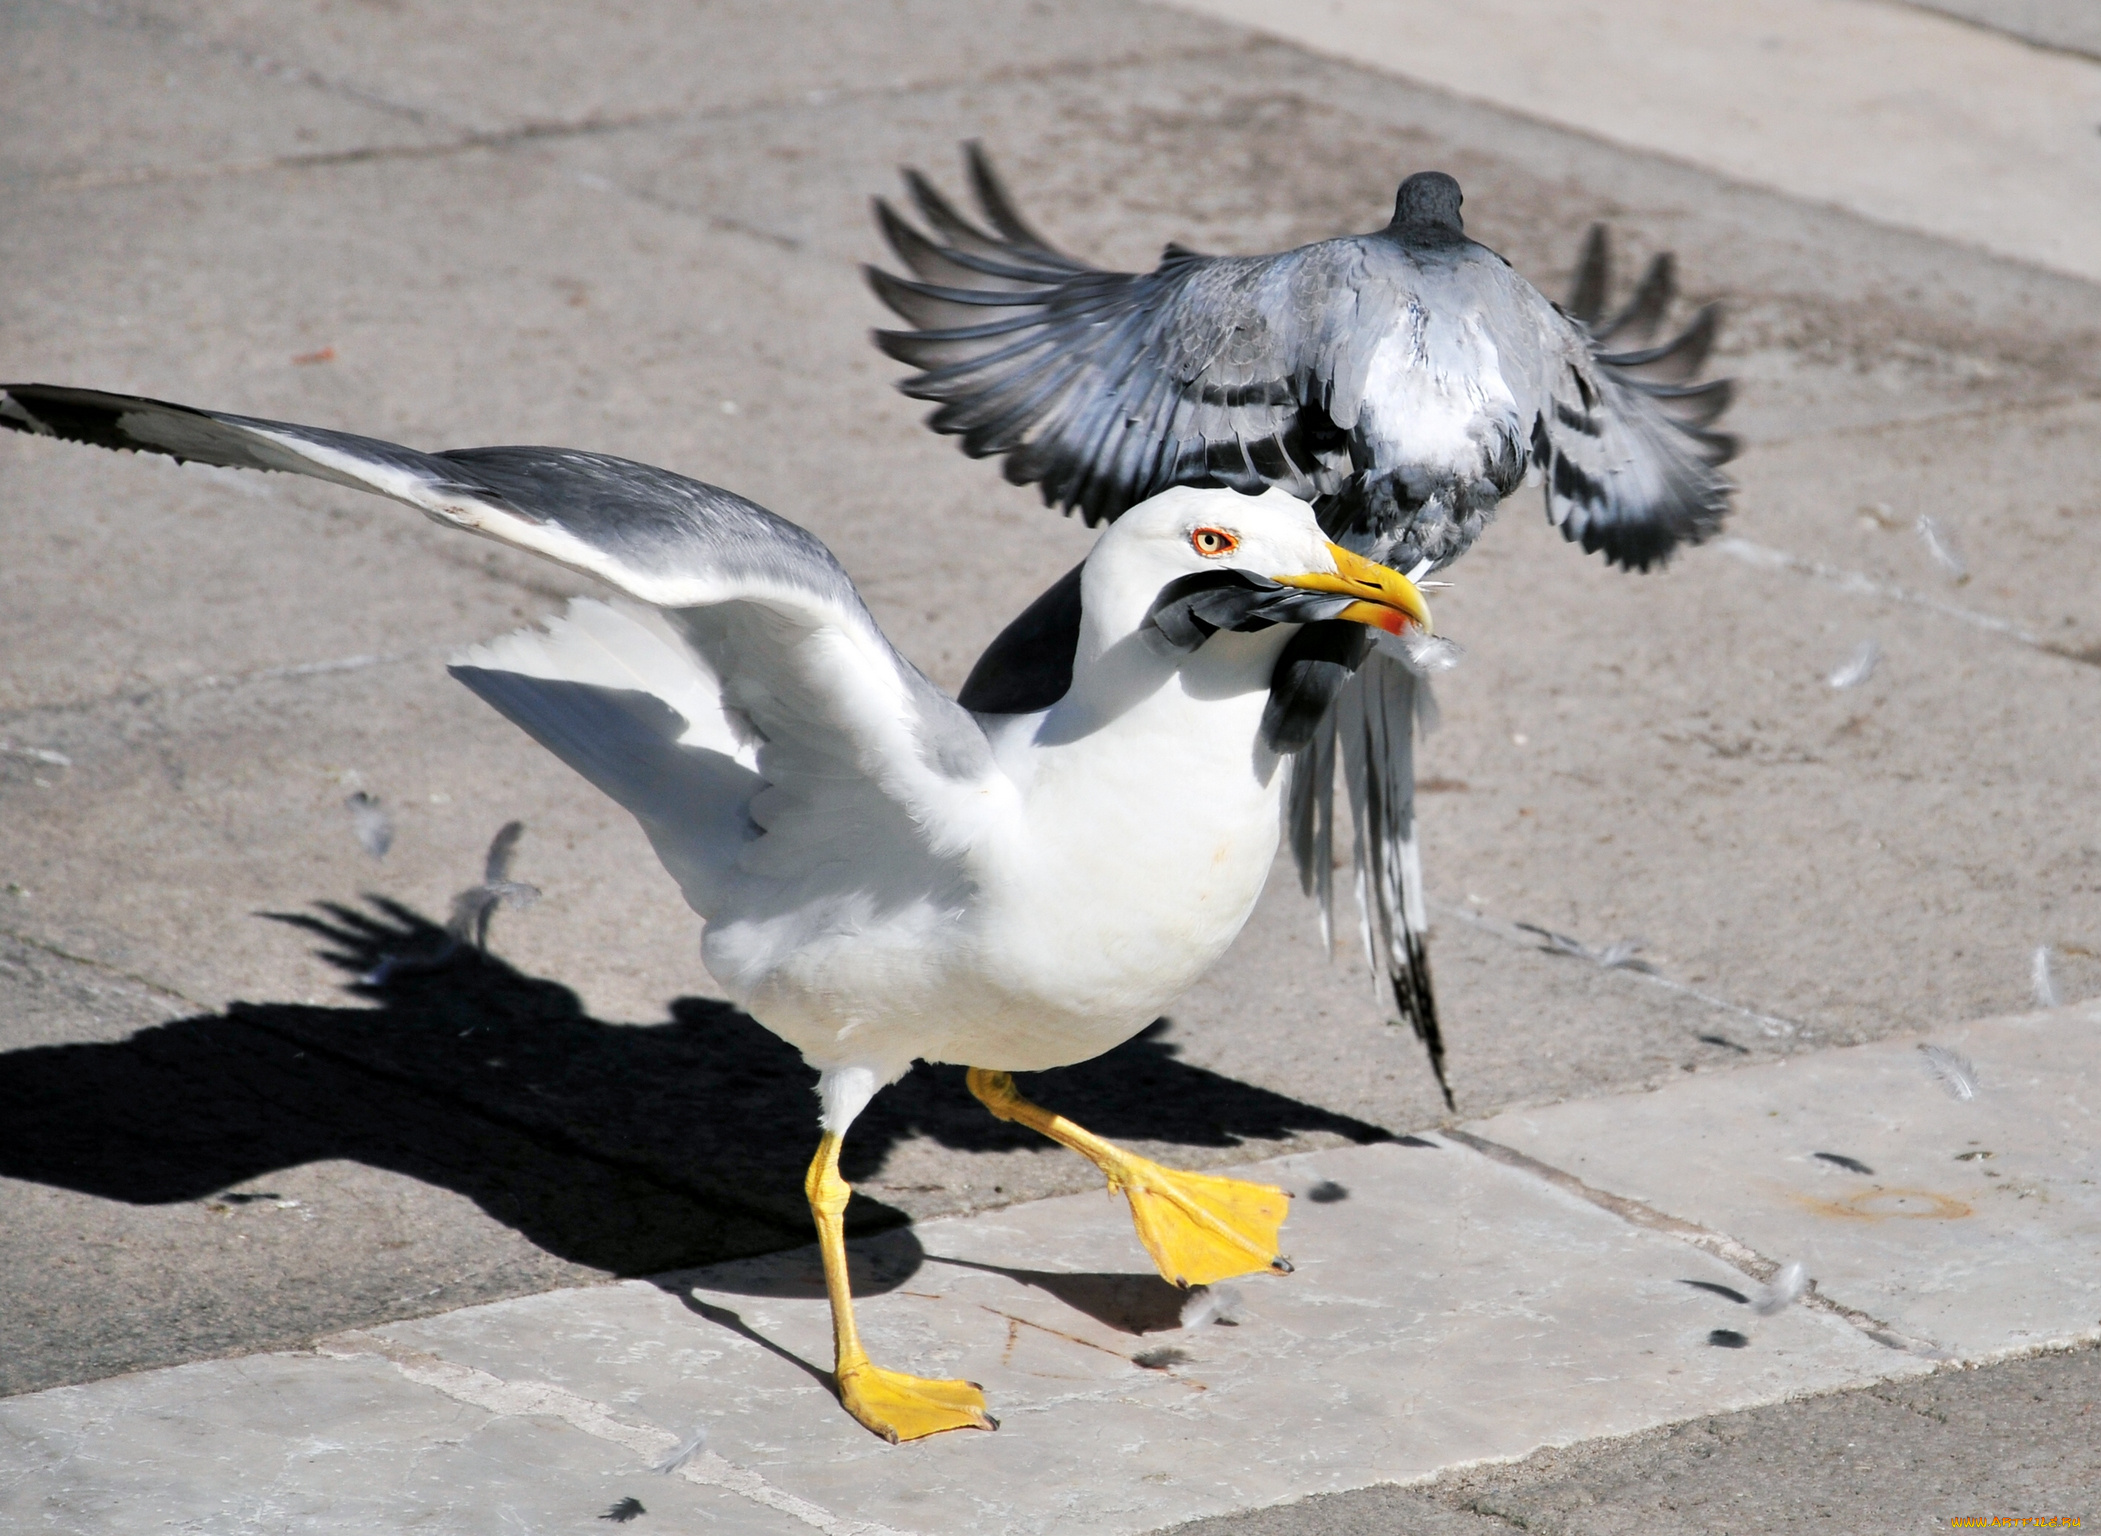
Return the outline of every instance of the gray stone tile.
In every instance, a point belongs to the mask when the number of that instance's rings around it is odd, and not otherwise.
[[[1929,1368],[1820,1313],[1784,1313],[1749,1351],[1708,1346],[1714,1300],[1681,1280],[1743,1278],[1693,1249],[1644,1231],[1456,1146],[1385,1146],[1311,1153],[1249,1170],[1302,1193],[1324,1179],[1344,1186],[1347,1199],[1296,1203],[1286,1236],[1298,1273],[1244,1281],[1249,1317],[1240,1327],[1179,1331],[1176,1293],[1151,1279],[1120,1203],[1083,1195],[932,1223],[864,1245],[861,1318],[872,1355],[893,1368],[981,1380],[1003,1425],[998,1435],[955,1435],[892,1450],[846,1419],[812,1373],[828,1364],[829,1334],[820,1278],[810,1251],[642,1283],[522,1300],[383,1329],[387,1340],[507,1379],[539,1379],[673,1427],[698,1416],[721,1454],[818,1505],[914,1529],[1141,1530],[1193,1515],[1433,1472],[1435,1468],[1633,1428],[1718,1403],[1740,1404]],[[1133,1356],[1167,1345],[1188,1356],[1161,1371],[1133,1364]]]
[[[653,1520],[765,1536],[809,1527],[724,1491],[650,1474],[640,1456],[549,1418],[492,1414],[406,1380],[385,1362],[277,1355],[170,1370],[0,1403],[0,1442],[8,1446],[0,1484],[0,1517],[20,1533],[128,1533],[164,1527],[216,1532],[460,1531],[587,1530],[622,1498],[639,1497]]]
[[[2101,1339],[2101,1153],[2097,1153],[2092,1086],[2101,1056],[2101,1011],[2086,1007],[1934,1030],[1927,1040],[1973,1060],[1978,1081],[1973,1100],[1960,1101],[1937,1085],[1916,1040],[1891,1040],[1698,1079],[1655,1095],[1597,1100],[1502,1116],[1477,1127],[1483,1135],[1662,1211],[1734,1235],[1774,1260],[1803,1262],[1822,1291],[1909,1334],[1970,1360]]]

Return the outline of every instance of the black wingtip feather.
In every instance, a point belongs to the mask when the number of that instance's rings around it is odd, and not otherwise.
[[[997,231],[1009,241],[1037,251],[1049,252],[1053,249],[1022,217],[979,140],[971,139],[962,146],[973,191],[982,212]]]
[[[1602,313],[1609,293],[1611,267],[1609,233],[1607,226],[1600,222],[1592,224],[1586,236],[1566,311],[1574,319],[1587,326],[1593,326]]]
[[[1624,339],[1623,344],[1644,345],[1659,326],[1676,293],[1675,260],[1671,252],[1658,254],[1650,263],[1627,306],[1600,331],[1594,333],[1597,344]]]

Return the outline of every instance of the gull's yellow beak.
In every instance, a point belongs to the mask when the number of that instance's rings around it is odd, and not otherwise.
[[[1419,588],[1405,575],[1332,543],[1328,545],[1337,569],[1332,573],[1315,573],[1272,577],[1279,583],[1296,588],[1358,598],[1336,617],[1369,625],[1393,634],[1400,633],[1406,621],[1413,620],[1426,635],[1433,632],[1429,611]]]

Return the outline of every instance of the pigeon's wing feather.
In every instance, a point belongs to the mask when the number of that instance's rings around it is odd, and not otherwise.
[[[1024,225],[981,154],[972,153],[972,177],[991,230],[968,222],[914,172],[907,179],[932,235],[921,233],[885,204],[877,203],[879,225],[911,279],[868,268],[874,292],[914,330],[876,332],[877,346],[919,372],[899,386],[909,395],[937,403],[928,425],[958,438],[972,457],[1003,456],[1009,481],[1039,484],[1046,501],[1099,523],[1175,484],[1223,484],[1253,492],[1274,484],[1308,499],[1335,491],[1352,471],[1345,421],[1330,417],[1334,401],[1362,398],[1363,342],[1378,335],[1362,323],[1367,306],[1392,304],[1391,293],[1367,277],[1376,236],[1330,241],[1269,257],[1209,257],[1171,246],[1155,271],[1139,274],[1098,271],[1056,251]]]
[[[663,613],[653,655],[659,685],[641,687],[622,736],[638,743],[654,732],[662,758],[667,711],[709,735],[730,721],[757,749],[750,767],[766,784],[749,798],[750,821],[763,831],[793,823],[793,833],[755,838],[736,850],[737,869],[790,880],[823,860],[826,830],[859,822],[932,860],[954,856],[989,812],[986,788],[1000,778],[981,727],[889,645],[838,561],[813,534],[732,493],[667,471],[601,455],[554,448],[480,448],[427,453],[378,440],[114,394],[34,385],[0,387],[0,425],[115,448],[145,450],[212,464],[303,473],[403,501],[439,522],[521,548],[593,576]],[[570,696],[574,718],[549,717],[543,687],[537,728],[524,702],[498,704],[566,757],[581,754],[582,710],[604,726],[624,701]],[[619,798],[641,795],[611,764],[577,765]],[[571,645],[542,672],[577,666],[584,650]],[[603,683],[589,670],[540,682]],[[712,688],[711,710],[692,700]]]
[[[1521,407],[1532,420],[1532,458],[1544,481],[1548,517],[1567,539],[1623,567],[1645,570],[1664,561],[1681,545],[1701,543],[1721,526],[1733,487],[1721,470],[1736,452],[1736,439],[1711,428],[1733,397],[1731,381],[1698,379],[1718,331],[1719,308],[1709,304],[1677,335],[1652,345],[1676,289],[1669,256],[1655,259],[1625,309],[1609,320],[1585,322],[1600,307],[1608,276],[1603,235],[1592,231],[1568,314],[1556,310],[1526,285],[1535,302],[1502,335]]]

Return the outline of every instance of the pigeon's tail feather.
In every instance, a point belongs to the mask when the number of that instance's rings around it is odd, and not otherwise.
[[[1384,650],[1378,650],[1361,666],[1338,700],[1336,726],[1354,822],[1353,847],[1362,934],[1373,973],[1386,977],[1400,1015],[1424,1047],[1448,1109],[1457,1107],[1445,1072],[1445,1052],[1427,955],[1428,923],[1414,813],[1413,742],[1427,684]]]
[[[1324,953],[1332,956],[1334,940],[1334,788],[1337,738],[1336,711],[1331,707],[1322,717],[1306,745],[1289,759],[1286,814],[1288,838],[1304,894],[1315,902],[1319,917]]]

